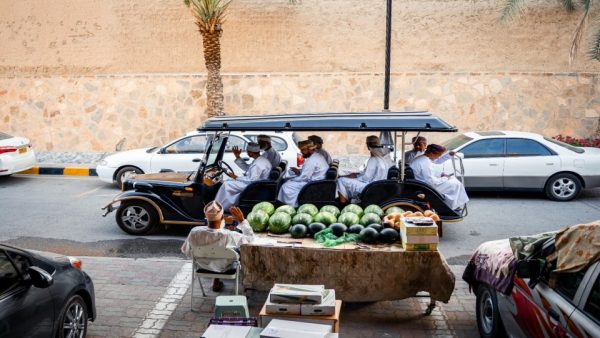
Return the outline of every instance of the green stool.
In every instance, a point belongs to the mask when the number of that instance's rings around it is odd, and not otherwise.
[[[249,317],[249,313],[246,296],[235,296],[217,296],[215,303],[215,317],[233,317],[237,316],[242,317]]]

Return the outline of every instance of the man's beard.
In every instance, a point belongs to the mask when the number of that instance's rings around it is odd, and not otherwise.
[[[302,155],[304,159],[305,157],[305,159],[310,157],[312,154],[310,153],[305,154],[303,153]]]

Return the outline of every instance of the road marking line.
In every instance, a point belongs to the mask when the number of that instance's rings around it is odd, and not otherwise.
[[[75,196],[75,198],[79,198],[85,196],[94,192],[100,189],[100,187],[93,189],[86,192],[84,192]]]
[[[187,261],[181,268],[174,278],[171,281],[166,291],[163,295],[157,302],[154,308],[147,313],[142,322],[133,334],[132,337],[136,338],[159,337],[162,330],[172,314],[174,312],[185,295],[190,285],[192,270],[192,263]]]

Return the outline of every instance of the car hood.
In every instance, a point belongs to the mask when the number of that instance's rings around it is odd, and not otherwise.
[[[600,148],[590,147],[583,147],[581,148],[585,151],[584,154],[592,155],[596,156],[600,156]]]
[[[102,159],[108,163],[108,165],[121,163],[122,162],[130,162],[134,159],[140,159],[148,156],[148,151],[158,148],[156,147],[150,147],[148,148],[142,148],[125,151],[119,152],[108,156]]]

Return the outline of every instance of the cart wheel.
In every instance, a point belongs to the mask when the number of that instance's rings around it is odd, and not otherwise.
[[[149,203],[142,201],[128,201],[126,202],[122,202],[116,213],[116,219],[117,223],[122,230],[129,234],[136,235],[142,235],[147,234],[156,228],[158,223],[157,211]]]

